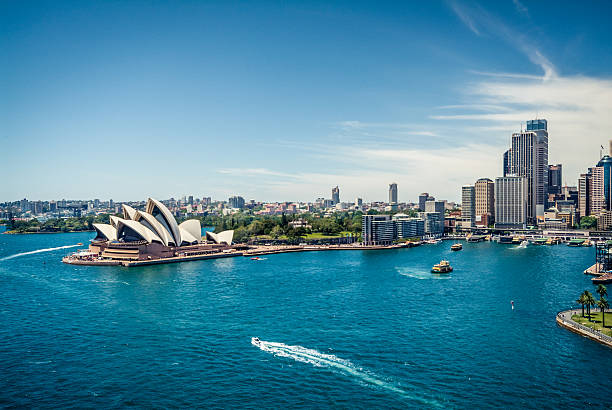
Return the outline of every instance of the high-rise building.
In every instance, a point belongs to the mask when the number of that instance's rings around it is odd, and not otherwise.
[[[397,183],[391,183],[389,186],[389,204],[397,204],[398,202],[398,196]]]
[[[482,178],[477,180],[474,187],[475,189],[475,211],[476,225],[486,226],[494,221],[495,215],[494,182],[488,178]]]
[[[405,214],[395,214],[392,218],[396,226],[397,238],[407,238],[422,237],[425,232],[425,223],[424,219],[411,217]]]
[[[429,200],[425,202],[426,224],[426,229],[427,233],[436,234],[442,234],[444,231],[444,219],[445,205],[445,201]],[[429,218],[430,222],[432,220],[432,216],[434,213],[438,225],[430,225],[429,229],[428,231],[427,224],[427,215],[430,214]]]
[[[462,188],[462,201],[461,218],[463,227],[474,227],[475,223],[475,187],[472,185],[464,185]]]
[[[527,199],[528,195],[527,186],[527,178],[522,176],[517,176],[508,175],[508,176],[495,178],[495,228],[525,228],[527,223]]]
[[[362,215],[362,240],[364,245],[387,245],[392,243],[396,237],[395,224],[392,220],[390,215]]]
[[[339,189],[337,185],[335,188],[332,188],[332,198],[333,205],[337,204],[340,202],[340,198]]]
[[[355,203],[356,206],[360,206],[359,207],[363,205],[363,201],[362,198],[356,198]]]
[[[589,169],[591,176],[591,182],[589,188],[589,201],[590,215],[597,215],[604,210],[606,210],[606,202],[604,184],[605,178],[604,167],[597,166]]]
[[[557,164],[555,165],[548,165],[548,194],[561,194],[562,180],[562,164]]]
[[[590,202],[589,198],[591,174],[587,173],[585,174],[580,174],[578,181],[578,208],[579,218],[581,218],[590,215]]]
[[[245,204],[245,201],[243,197],[239,196],[233,196],[229,198],[228,202],[230,207],[240,209],[244,208]]]
[[[603,183],[604,185],[604,192],[606,207],[607,210],[612,210],[612,194],[611,190],[612,178],[612,158],[608,155],[604,155],[600,160],[597,165],[597,167],[603,167],[604,177]]]
[[[505,176],[511,174],[511,148],[507,150],[506,150],[503,155],[503,176]]]
[[[430,197],[428,193],[423,193],[419,195],[419,208],[421,211],[425,211],[425,203],[429,200],[434,200],[435,198],[431,196]]]
[[[527,178],[527,220],[534,223],[536,216],[543,216],[547,200],[548,178],[548,142],[547,121],[543,119],[527,120],[527,130],[523,132],[512,134],[512,145],[510,154],[511,164],[510,168],[511,174]]]

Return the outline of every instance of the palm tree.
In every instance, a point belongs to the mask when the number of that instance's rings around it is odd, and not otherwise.
[[[584,307],[586,302],[585,301],[585,296],[583,292],[578,299],[577,298],[576,302],[581,305],[582,309],[582,317],[584,317]]]
[[[597,305],[600,309],[602,313],[602,327],[606,328],[605,327],[605,309],[609,307],[608,301],[602,296],[598,302],[597,300]]]
[[[585,291],[585,303],[587,306],[587,315],[590,322],[591,317],[590,312],[590,310],[591,306],[595,306],[596,305],[596,301],[592,294],[588,291]]]
[[[600,298],[607,296],[607,289],[605,285],[601,284],[600,283],[597,287],[596,292],[599,294]]]

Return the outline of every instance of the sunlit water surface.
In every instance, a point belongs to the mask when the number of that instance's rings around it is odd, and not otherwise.
[[[451,253],[448,242],[405,250],[321,252],[273,255],[259,262],[244,257],[136,268],[72,266],[61,264],[61,256],[78,248],[64,248],[91,239],[92,233],[41,235],[0,235],[0,406],[23,406],[254,407],[516,407],[606,407],[612,405],[612,350],[560,328],[554,322],[556,312],[570,306],[582,290],[594,288],[582,271],[593,262],[594,248],[569,248],[565,246],[530,246],[525,249],[492,243],[464,244],[463,251]],[[433,276],[428,270],[442,258],[449,260],[456,270],[448,277]],[[259,346],[250,342],[254,335],[263,340]]]

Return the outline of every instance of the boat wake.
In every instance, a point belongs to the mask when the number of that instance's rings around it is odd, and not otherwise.
[[[445,274],[442,275],[438,274],[433,274],[429,271],[420,271],[412,269],[402,269],[398,268],[397,270],[399,274],[403,276],[421,280],[447,280],[451,278],[451,275]]]
[[[298,362],[310,364],[316,367],[325,367],[370,385],[379,387],[398,394],[407,399],[417,401],[428,406],[440,407],[440,403],[413,395],[391,383],[385,381],[357,367],[349,361],[338,357],[334,355],[322,353],[316,350],[296,345],[287,345],[282,343],[270,342],[253,338],[251,343],[263,351],[272,354],[277,357],[283,357],[292,359]]]
[[[62,249],[66,249],[76,247],[81,245],[76,244],[74,245],[69,245],[51,248],[38,249],[38,250],[31,251],[19,253],[2,258],[0,258],[0,261],[3,261],[12,259],[23,256],[40,253],[47,252],[49,252]]]

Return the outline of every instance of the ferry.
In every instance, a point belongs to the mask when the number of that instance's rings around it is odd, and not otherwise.
[[[462,250],[462,244],[458,243],[454,243],[456,244],[451,245],[450,249],[452,250],[450,251],[457,251]]]
[[[575,238],[577,239],[571,239],[568,243],[567,245],[571,247],[575,247],[582,246],[585,241],[585,239]]]
[[[582,244],[581,246],[587,247],[591,247],[592,246],[592,242],[588,239],[586,239]]]
[[[443,260],[439,263],[435,265],[434,265],[431,271],[433,273],[444,274],[452,272],[453,270],[448,261]]]

